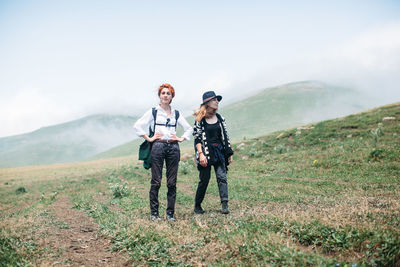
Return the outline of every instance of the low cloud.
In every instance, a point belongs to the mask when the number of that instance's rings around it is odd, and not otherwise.
[[[207,90],[214,90],[219,94],[223,95],[224,99],[221,103],[221,107],[233,102],[241,100],[263,89],[287,83],[305,80],[319,80],[332,84],[357,90],[363,93],[369,107],[381,105],[400,101],[400,21],[378,26],[343,43],[332,44],[329,48],[322,48],[312,54],[299,55],[295,60],[283,62],[266,62],[263,70],[254,68],[254,76],[238,75],[227,70],[222,70],[215,74],[204,77],[186,77],[184,73],[178,75],[172,82],[177,89],[177,94],[173,101],[173,105],[179,108],[185,116],[189,115],[201,102],[202,93]],[[84,116],[99,113],[106,113],[132,115],[141,115],[146,109],[158,104],[157,90],[159,79],[147,89],[140,85],[136,85],[129,89],[109,89],[111,93],[99,96],[87,90],[67,99],[55,95],[51,96],[38,89],[27,88],[11,95],[4,96],[0,92],[0,104],[1,120],[0,137],[19,134],[35,130],[41,127],[77,119]],[[133,80],[127,84],[136,84]],[[148,82],[143,86],[149,86]]]
[[[389,25],[383,25],[361,35],[356,37],[349,42],[339,47],[329,55],[323,58],[319,62],[320,70],[317,76],[324,80],[356,89],[375,99],[375,104],[385,104],[400,101],[400,92],[399,88],[400,80],[400,23],[394,23]]]
[[[1,122],[2,126],[0,129],[0,137],[20,134],[36,130],[41,127],[63,122],[72,119],[75,115],[68,107],[60,105],[60,103],[44,95],[37,89],[26,89],[17,92],[13,95],[6,97],[1,97],[0,104]]]
[[[346,42],[334,44],[329,48],[317,51],[313,54],[299,56],[297,60],[270,65],[246,81],[231,80],[231,88],[226,90],[230,95],[229,100],[240,100],[261,90],[287,83],[308,80],[319,80],[332,85],[358,90],[364,97],[365,104],[370,107],[392,103],[400,101],[400,22],[394,22],[389,24],[381,25],[363,33]]]

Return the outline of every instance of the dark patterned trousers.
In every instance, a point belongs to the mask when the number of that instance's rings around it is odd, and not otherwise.
[[[161,185],[163,165],[165,160],[166,165],[167,187],[167,208],[166,212],[170,215],[174,215],[175,204],[176,196],[176,187],[178,168],[179,163],[180,159],[180,149],[178,143],[167,143],[159,142],[155,141],[152,145],[151,158],[151,175],[152,173],[150,192],[149,191],[150,206],[151,214],[158,215],[159,204],[158,197],[159,189]]]

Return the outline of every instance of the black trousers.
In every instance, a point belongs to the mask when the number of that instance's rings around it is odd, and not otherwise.
[[[221,202],[228,201],[228,196],[227,175],[226,168],[224,163],[218,163],[213,165],[215,172],[218,185],[220,198]],[[199,176],[200,180],[197,188],[195,200],[195,205],[200,205],[204,198],[209,182],[211,175],[211,165],[206,167],[200,167],[200,171]]]
[[[167,186],[168,190],[167,195],[167,214],[172,215],[174,214],[176,195],[176,186],[178,169],[180,158],[180,149],[178,143],[165,143],[155,141],[152,146],[151,157],[151,175],[152,173],[150,192],[149,191],[150,206],[151,214],[158,215],[159,204],[158,197],[159,189],[161,185],[163,165],[165,159],[166,166]]]

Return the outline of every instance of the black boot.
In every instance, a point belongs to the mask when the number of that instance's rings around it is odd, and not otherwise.
[[[228,201],[223,201],[222,204],[222,214],[229,214],[228,203]]]
[[[195,205],[194,209],[194,213],[199,214],[204,214],[205,212],[202,208],[200,204],[196,205]]]

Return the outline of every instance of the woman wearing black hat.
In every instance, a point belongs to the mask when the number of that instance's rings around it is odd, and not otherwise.
[[[208,91],[203,94],[203,102],[198,110],[193,114],[196,118],[193,133],[194,137],[195,151],[200,180],[196,192],[194,212],[201,215],[205,212],[201,206],[203,200],[207,189],[211,174],[211,166],[214,166],[216,176],[218,185],[223,214],[229,214],[228,203],[227,171],[227,167],[232,161],[233,150],[231,148],[225,120],[221,115],[217,113],[219,103],[223,96],[216,95],[214,91]]]

